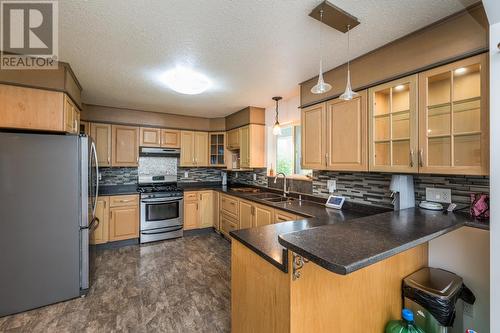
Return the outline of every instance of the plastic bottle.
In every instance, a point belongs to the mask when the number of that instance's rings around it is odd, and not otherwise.
[[[402,309],[402,316],[403,320],[394,320],[389,322],[386,327],[385,333],[425,333],[421,328],[417,327],[414,321],[414,316],[412,311],[408,309]]]

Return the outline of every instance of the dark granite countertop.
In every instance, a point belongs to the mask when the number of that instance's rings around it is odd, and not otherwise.
[[[100,185],[99,188],[99,195],[102,196],[119,195],[123,195],[138,194],[137,188],[137,184],[132,184],[128,185]]]
[[[417,208],[412,208],[394,212],[390,212],[359,218],[343,223],[335,223],[318,227],[295,232],[283,233],[278,236],[279,243],[288,249],[335,273],[345,275],[362,268],[429,241],[437,237],[466,225],[471,222],[467,215],[458,213],[444,214],[440,211],[430,211]]]

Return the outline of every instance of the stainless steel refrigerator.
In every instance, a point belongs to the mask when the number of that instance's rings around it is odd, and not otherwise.
[[[0,317],[73,298],[78,297],[89,288],[89,232],[98,221],[95,217],[95,207],[98,189],[98,168],[96,160],[95,147],[90,138],[82,136],[35,134],[0,132]]]

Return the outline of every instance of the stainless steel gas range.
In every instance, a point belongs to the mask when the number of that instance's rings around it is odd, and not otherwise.
[[[140,243],[144,243],[181,237],[183,236],[183,191],[176,184],[176,176],[166,175],[159,175],[155,176],[139,176],[140,208]]]

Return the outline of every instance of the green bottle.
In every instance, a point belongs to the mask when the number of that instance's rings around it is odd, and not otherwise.
[[[394,320],[389,322],[386,327],[385,333],[425,333],[421,328],[417,327],[414,321],[414,316],[412,311],[408,309],[402,309],[402,316],[403,320]]]

